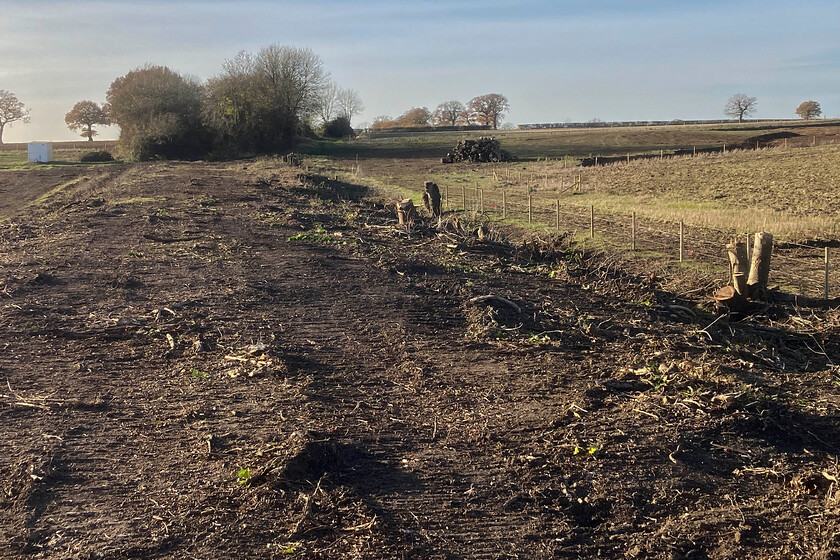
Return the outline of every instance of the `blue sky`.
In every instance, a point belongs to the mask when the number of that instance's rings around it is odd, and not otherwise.
[[[513,123],[573,121],[721,118],[725,101],[736,92],[758,97],[757,118],[792,118],[800,101],[817,99],[827,117],[840,117],[840,2],[832,1],[568,1],[459,1],[455,0],[273,1],[84,1],[4,0],[0,12],[0,88],[14,92],[31,110],[31,124],[14,123],[4,134],[4,141],[71,140],[78,136],[66,128],[62,116],[80,99],[103,101],[111,80],[145,64],[161,64],[205,80],[219,71],[224,59],[274,43],[312,48],[339,85],[358,90],[367,109],[353,124],[372,121],[378,115],[396,116],[415,105],[433,108],[441,102],[495,92],[508,96],[512,108],[505,120]],[[117,129],[104,129],[101,138],[116,137]]]

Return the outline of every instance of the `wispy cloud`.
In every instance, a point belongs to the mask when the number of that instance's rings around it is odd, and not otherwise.
[[[840,110],[827,92],[840,90],[840,42],[835,27],[840,18],[840,3],[825,1],[708,0],[691,4],[669,0],[521,1],[358,0],[260,1],[89,1],[5,0],[0,25],[0,88],[14,91],[32,110],[33,122],[8,132],[9,141],[39,138],[74,138],[64,127],[63,114],[79,99],[102,100],[111,80],[144,63],[165,64],[181,72],[207,78],[218,72],[224,59],[274,43],[309,47],[322,57],[338,83],[360,90],[367,109],[360,121],[382,114],[396,115],[415,105],[434,107],[438,102],[496,91],[511,98],[511,122],[600,118],[620,119],[696,117],[719,117],[726,98],[737,90],[758,96],[763,116],[789,115],[789,106],[803,95],[826,95],[823,108],[829,115]]]

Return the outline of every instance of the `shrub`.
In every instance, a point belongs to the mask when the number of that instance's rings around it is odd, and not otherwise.
[[[120,148],[129,158],[142,160],[162,158],[184,158],[188,159],[200,157],[206,153],[208,137],[201,120],[202,85],[193,79],[186,78],[166,67],[149,66],[129,72],[112,83],[107,95],[111,121],[121,127]]]
[[[106,151],[92,151],[94,152],[89,152],[81,156],[80,161],[83,162],[107,162],[114,161],[114,157],[110,152]]]
[[[349,119],[346,117],[338,117],[324,124],[323,135],[329,138],[343,138],[353,136],[355,134]]]

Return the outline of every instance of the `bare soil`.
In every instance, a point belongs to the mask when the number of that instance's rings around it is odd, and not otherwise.
[[[719,319],[663,290],[657,277],[608,271],[558,238],[509,243],[496,231],[484,244],[451,219],[443,231],[420,225],[407,232],[396,228],[394,213],[359,187],[312,176],[265,160],[222,164],[143,164],[90,169],[77,181],[0,225],[0,528],[0,556],[7,558],[639,558],[651,559],[840,558],[838,475],[840,353],[837,312],[768,307],[748,321]],[[21,174],[14,180],[44,193],[55,178]],[[503,300],[469,301],[492,293]]]

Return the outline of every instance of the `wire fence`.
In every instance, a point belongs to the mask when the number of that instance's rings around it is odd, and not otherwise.
[[[568,232],[583,240],[590,239],[614,251],[684,263],[697,263],[717,272],[724,278],[729,277],[729,262],[725,244],[735,240],[746,241],[749,252],[752,245],[752,235],[744,232],[726,231],[674,222],[640,217],[634,213],[624,215],[600,211],[593,206],[585,207],[569,204],[563,199],[540,195],[526,195],[498,189],[468,188],[463,186],[459,188],[444,187],[443,204],[445,210],[470,213],[526,222],[562,232]],[[771,285],[776,284],[783,290],[811,298],[827,298],[840,296],[840,259],[831,259],[830,247],[775,242],[771,259]]]

